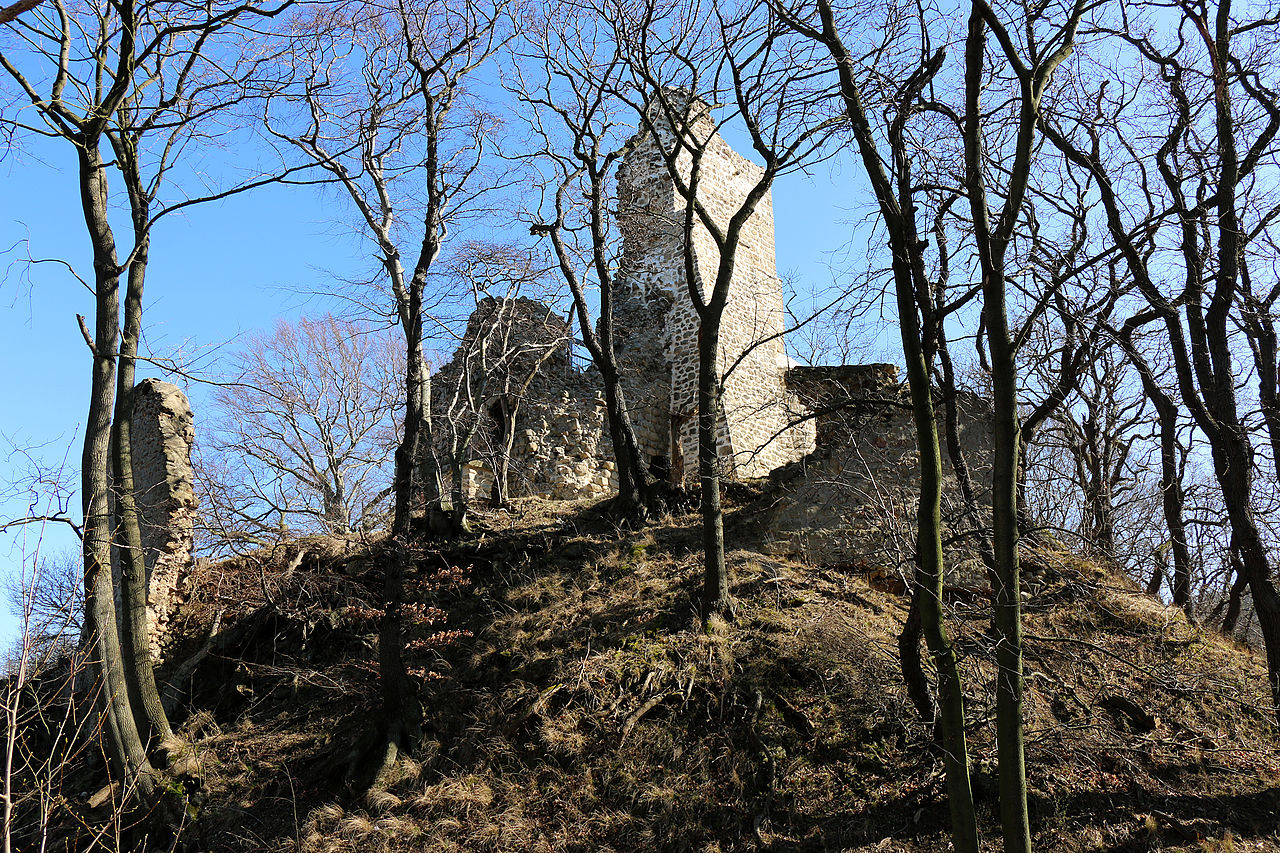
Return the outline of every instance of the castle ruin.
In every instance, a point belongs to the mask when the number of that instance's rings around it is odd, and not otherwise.
[[[850,560],[881,547],[912,554],[918,457],[909,404],[894,365],[793,366],[785,351],[783,292],[776,273],[772,197],[763,196],[744,227],[722,323],[717,370],[725,378],[716,434],[723,475],[729,479],[770,478],[774,489],[757,525],[778,552],[801,553],[823,562]],[[437,373],[432,414],[444,420],[459,387],[487,389],[477,410],[492,413],[464,450],[468,494],[484,496],[501,465],[509,466],[511,495],[538,495],[560,499],[597,499],[617,491],[617,478],[597,373],[574,365],[572,326],[543,303],[525,299],[482,301],[454,358]],[[615,346],[629,412],[644,461],[679,484],[694,485],[697,465],[696,408],[699,320],[687,288],[683,199],[667,169],[662,146],[675,146],[674,132],[655,115],[656,134],[639,133],[618,171],[617,213],[623,248],[613,287]],[[691,128],[706,141],[700,163],[699,200],[713,215],[727,222],[760,176],[760,168],[737,153],[717,133],[705,107],[695,104]],[[990,458],[990,421],[984,402],[966,395],[957,436],[981,484]],[[692,235],[693,276],[705,295],[720,260],[711,234],[699,226]],[[947,465],[944,509],[967,530],[957,487]],[[483,367],[476,359],[477,342],[487,339],[516,354]]]
[[[576,370],[571,355],[572,335],[567,322],[532,300],[485,299],[473,314],[461,345],[433,382],[434,422],[449,424],[459,419],[448,408],[462,387],[491,389],[485,403],[475,408],[496,413],[475,434],[466,475],[470,494],[483,494],[497,473],[494,466],[508,463],[518,482],[511,492],[569,499],[601,497],[617,489],[616,469],[595,370]],[[618,172],[618,224],[622,237],[622,255],[613,286],[615,346],[632,423],[645,461],[677,482],[692,480],[696,472],[697,382],[699,320],[686,287],[682,199],[667,170],[661,147],[674,145],[673,130],[658,121],[658,135],[640,131]],[[722,323],[717,370],[725,378],[716,431],[725,476],[742,479],[766,476],[773,469],[801,459],[814,449],[815,426],[786,380],[790,361],[785,352],[783,297],[776,269],[771,196],[763,197],[744,227]],[[700,165],[700,199],[724,223],[737,210],[760,175],[760,168],[738,154],[720,137],[704,106],[692,126],[707,141]],[[559,337],[531,382],[524,379],[528,360],[513,358],[477,371],[477,341],[510,342],[512,323],[523,328],[527,341],[549,343],[548,325],[556,325]],[[692,248],[698,287],[709,289],[720,257],[706,228],[696,228]],[[508,424],[497,413],[517,408],[510,396],[514,387],[522,387],[517,416]],[[450,439],[437,439],[438,452]]]
[[[197,506],[191,457],[195,434],[193,414],[186,395],[174,385],[151,377],[138,383],[131,393],[132,413],[130,440],[135,501],[138,507],[142,548],[146,572],[148,640],[153,662],[163,659],[163,644],[170,620],[185,596],[193,562],[194,528]],[[118,560],[113,556],[117,599],[120,593]],[[121,601],[117,600],[117,615],[123,619]]]
[[[674,133],[660,115],[653,116],[658,134],[641,132],[618,173],[618,213],[623,252],[614,292],[615,327],[620,330],[616,347],[637,440],[650,462],[692,475],[697,469],[697,384],[699,319],[689,294],[685,270],[684,201],[668,171],[663,152],[676,148]],[[744,225],[722,322],[716,370],[724,379],[716,436],[726,477],[753,478],[798,459],[814,449],[814,424],[800,418],[805,410],[785,383],[790,362],[784,347],[784,312],[782,290],[776,271],[772,198],[766,193]],[[699,199],[721,226],[737,211],[761,175],[761,168],[735,152],[717,132],[705,105],[695,104],[690,131],[704,142],[699,165]],[[705,299],[721,259],[710,233],[699,224],[692,234],[693,271]]]

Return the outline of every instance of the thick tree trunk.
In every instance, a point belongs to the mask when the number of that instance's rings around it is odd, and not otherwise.
[[[411,563],[411,516],[414,499],[417,462],[420,458],[421,427],[424,421],[424,395],[427,379],[422,347],[422,283],[416,275],[409,287],[407,311],[403,313],[406,339],[406,405],[402,438],[395,455],[395,505],[392,529],[392,545],[385,571],[382,616],[379,629],[379,668],[385,749],[374,784],[379,786],[400,755],[411,755],[421,724],[422,712],[403,660],[403,629],[401,609],[404,577]]]
[[[1232,434],[1227,440],[1214,442],[1213,453],[1216,472],[1223,489],[1227,512],[1233,532],[1233,542],[1238,550],[1242,574],[1247,582],[1267,657],[1268,678],[1272,696],[1274,714],[1280,718],[1280,597],[1272,580],[1272,568],[1251,507],[1252,485],[1251,454],[1241,431]]]

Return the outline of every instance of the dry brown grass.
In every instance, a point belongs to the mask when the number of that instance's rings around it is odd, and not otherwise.
[[[280,602],[277,614],[238,646],[224,648],[201,674],[211,686],[193,693],[200,715],[194,742],[209,770],[205,834],[209,850],[406,851],[933,851],[947,848],[941,760],[900,686],[896,639],[908,602],[881,581],[897,568],[813,566],[738,542],[729,555],[738,619],[704,631],[693,607],[700,571],[693,517],[631,533],[587,513],[565,518],[563,506],[531,501],[522,513],[489,515],[483,536],[423,561],[472,567],[473,587],[436,593],[430,603],[448,609],[450,624],[474,635],[422,658],[440,677],[422,682],[426,727],[423,747],[376,803],[364,801],[347,774],[354,750],[377,724],[375,626],[352,615],[351,605],[373,596],[380,574],[378,550],[334,546],[290,577],[268,577],[253,560],[208,569],[220,578],[187,617],[193,636],[233,589],[247,598],[234,624],[246,624],[265,587]],[[1190,624],[1103,567],[1060,548],[1027,555],[1027,737],[1034,827],[1041,850],[1279,850],[1280,762],[1259,659],[1247,650]],[[954,602],[949,626],[961,652],[981,821],[995,838],[992,666],[988,603],[980,598]],[[1159,722],[1145,731],[1124,713],[1125,699]]]

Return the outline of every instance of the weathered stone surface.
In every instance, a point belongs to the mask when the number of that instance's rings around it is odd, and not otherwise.
[[[911,572],[919,485],[919,457],[908,393],[892,364],[793,368],[786,378],[799,397],[817,414],[817,450],[795,466],[774,473],[780,485],[760,526],[771,535],[770,550],[802,555],[819,563],[859,562],[878,567],[897,567],[906,576]],[[989,523],[989,480],[991,461],[991,424],[989,404],[973,395],[960,396],[959,443],[970,466],[984,524]],[[973,528],[964,514],[959,489],[948,455],[943,424],[938,423],[942,452],[944,538]],[[960,539],[947,549],[948,583],[981,586],[986,574],[971,543]]]
[[[176,386],[156,379],[145,379],[133,391],[133,412],[131,430],[134,485],[141,518],[141,530],[148,581],[148,620],[152,655],[159,661],[168,622],[184,595],[192,564],[193,528],[197,506],[191,462],[191,450],[195,435],[193,415],[185,394]]]
[[[599,382],[594,370],[579,368],[572,355],[573,333],[569,322],[544,303],[529,298],[481,300],[453,357],[434,374],[432,404],[438,459],[448,460],[455,436],[463,435],[474,417],[478,419],[463,471],[468,497],[488,496],[504,440],[512,438],[508,484],[512,494],[568,499],[604,497],[618,489]],[[514,418],[508,423],[503,414],[514,411]]]
[[[676,478],[693,479],[697,470],[696,410],[699,320],[691,299],[685,264],[684,205],[662,155],[676,147],[674,132],[655,108],[655,133],[642,132],[618,173],[618,212],[624,248],[613,295],[620,333],[618,350],[640,445],[649,457],[669,459]],[[782,289],[776,273],[772,196],[765,194],[744,225],[722,321],[716,371],[725,378],[718,427],[718,444],[727,477],[762,477],[772,469],[801,457],[815,447],[812,422],[795,422],[802,409],[783,379],[789,363],[783,342],[784,316]],[[693,133],[706,141],[699,165],[699,200],[722,227],[736,213],[761,175],[761,169],[732,150],[716,131],[704,105],[694,104]],[[699,293],[708,298],[721,257],[708,229],[699,225],[692,234],[693,269]],[[683,165],[686,178],[692,164]]]

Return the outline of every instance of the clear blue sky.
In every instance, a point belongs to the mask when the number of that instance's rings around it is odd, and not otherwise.
[[[325,289],[335,281],[369,271],[369,249],[337,223],[350,216],[337,194],[296,187],[275,187],[192,209],[162,222],[154,233],[146,290],[144,335],[152,353],[196,359],[202,369],[215,370],[216,351],[246,333],[269,328],[277,318],[326,310],[324,301],[307,295]],[[65,143],[29,143],[24,151],[0,151],[0,360],[8,368],[0,373],[0,447],[40,445],[37,456],[49,463],[61,460],[70,446],[68,476],[75,481],[87,401],[90,358],[77,326],[76,313],[93,316],[92,296],[61,264],[29,264],[26,257],[61,259],[88,279],[91,266],[74,173],[74,158]],[[821,166],[813,178],[789,177],[774,188],[779,272],[820,287],[831,282],[832,253],[846,244],[866,208],[854,167]],[[0,537],[0,582],[20,568],[23,546],[15,537]],[[874,358],[896,360],[893,334],[870,334]],[[76,541],[64,528],[48,529],[44,551],[76,548]],[[26,471],[22,459],[0,460],[0,480],[6,487]],[[5,602],[0,603],[0,645],[6,645],[17,629]],[[198,426],[209,397],[205,388],[188,385]],[[20,502],[0,503],[0,517],[11,518],[24,512]],[[853,263],[865,255],[865,239],[848,252]],[[154,367],[140,367],[140,377],[164,374]]]

